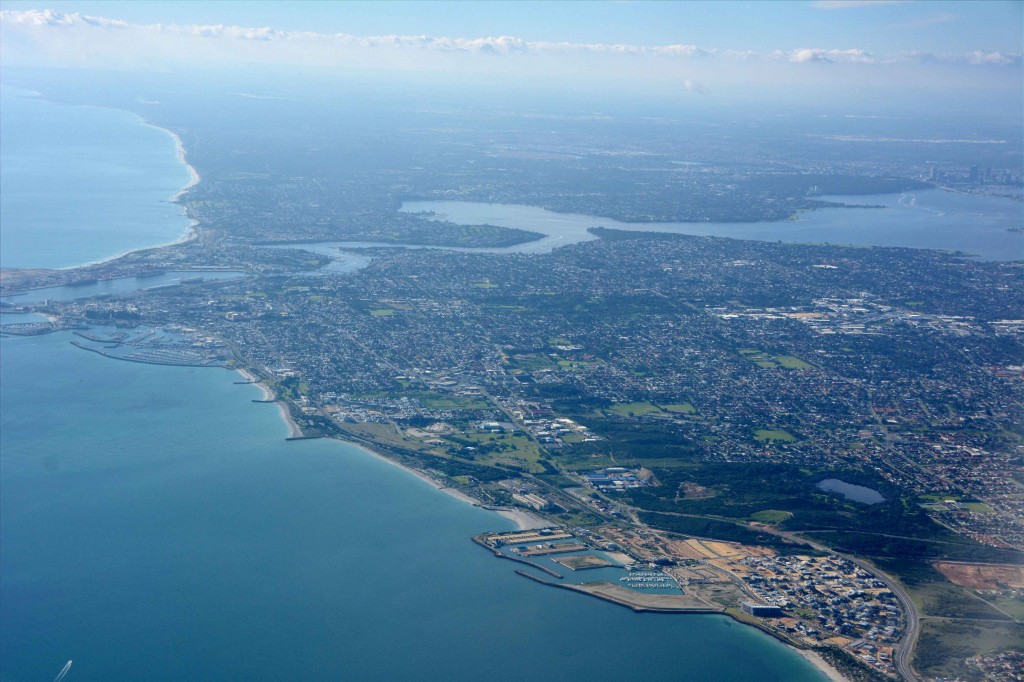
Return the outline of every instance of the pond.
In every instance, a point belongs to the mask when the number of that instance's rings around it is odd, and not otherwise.
[[[841,494],[846,498],[857,502],[870,505],[884,502],[885,498],[877,491],[871,488],[847,483],[839,479],[829,478],[818,483],[817,487],[825,492]]]

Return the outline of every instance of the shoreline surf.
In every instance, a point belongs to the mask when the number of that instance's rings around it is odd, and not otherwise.
[[[180,234],[176,237],[169,240],[159,240],[155,243],[120,249],[114,253],[67,266],[54,267],[34,265],[0,268],[0,271],[35,270],[66,271],[106,264],[132,254],[157,249],[186,244],[197,239],[199,222],[190,216],[181,200],[187,192],[199,184],[201,176],[193,165],[189,163],[187,151],[179,135],[174,131],[150,121],[137,112],[127,109],[89,104],[70,103],[48,98],[42,93],[4,86],[14,97],[36,100],[51,105],[61,107],[79,107],[126,114],[135,120],[136,125],[160,131],[171,138],[175,146],[175,158],[188,174],[188,179],[185,185],[167,196],[164,201],[178,205],[180,214],[187,222]]]

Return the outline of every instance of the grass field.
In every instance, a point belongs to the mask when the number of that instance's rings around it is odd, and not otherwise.
[[[510,367],[530,371],[535,371],[547,369],[554,369],[558,366],[547,356],[539,353],[532,353],[528,354],[520,354],[509,357],[506,361]]]
[[[792,442],[796,440],[794,436],[785,430],[779,429],[757,429],[754,433],[755,440],[762,442]]]
[[[749,516],[752,520],[768,524],[777,524],[787,520],[793,517],[793,513],[786,511],[769,509],[757,512]]]
[[[914,664],[918,671],[929,676],[957,677],[965,672],[964,659],[975,654],[984,654],[1007,649],[1020,649],[1024,636],[1024,626],[1016,623],[998,623],[979,621],[968,622],[926,619],[922,621],[922,632],[914,656]]]
[[[639,416],[649,414],[661,414],[662,410],[652,403],[645,401],[639,401],[641,402],[617,403],[606,409],[606,413],[615,414],[621,416]]]
[[[934,494],[930,493],[920,495],[919,498],[922,502],[942,502],[946,500],[959,500],[962,496],[955,494]]]
[[[459,434],[456,440],[460,445],[464,442],[473,443],[479,450],[474,457],[475,463],[490,465],[502,464],[524,469],[533,473],[539,473],[545,470],[539,463],[541,456],[538,446],[524,435],[516,434],[471,432]]]
[[[692,404],[688,402],[677,403],[661,405],[660,407],[664,410],[669,412],[687,414],[697,414],[697,409]]]
[[[988,595],[984,595],[985,600],[989,602],[1009,615],[1019,622],[1024,624],[1024,596],[1011,596],[1009,594],[996,596]]]
[[[389,316],[395,314],[395,310],[391,308],[381,308],[377,309],[372,309],[369,311],[371,316],[376,317],[380,317]]]
[[[564,360],[558,360],[558,366],[564,369],[580,369],[592,367],[596,363],[584,361]]]
[[[425,407],[432,409],[446,409],[479,410],[487,409],[493,406],[485,400],[459,396],[445,396],[434,394],[418,394],[417,396]]]
[[[584,441],[586,437],[582,434],[578,433],[569,433],[561,436],[560,437],[563,442],[568,444],[579,443]]]
[[[813,365],[795,356],[787,355],[772,355],[758,349],[750,348],[739,349],[739,353],[747,360],[765,369],[771,369],[779,367],[791,370],[803,370],[812,369]]]
[[[957,587],[949,583],[937,583],[921,589],[912,590],[911,595],[915,602],[919,602],[922,613],[953,618],[983,618],[1003,619],[1003,615],[969,591]]]
[[[784,355],[782,356],[775,356],[774,360],[783,367],[787,369],[805,370],[813,367],[812,365],[797,357],[793,356]]]

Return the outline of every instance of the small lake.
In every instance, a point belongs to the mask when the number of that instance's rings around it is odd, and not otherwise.
[[[847,483],[838,479],[830,478],[819,482],[817,486],[820,490],[831,493],[837,493],[842,495],[846,498],[864,504],[871,505],[884,502],[885,498],[877,491],[871,488]]]
[[[61,302],[96,297],[130,293],[141,290],[176,286],[185,283],[191,284],[203,282],[239,278],[247,275],[240,271],[170,271],[152,276],[114,278],[81,285],[49,287],[30,290],[23,293],[0,297],[4,302],[14,305],[25,305],[42,303],[48,300]]]

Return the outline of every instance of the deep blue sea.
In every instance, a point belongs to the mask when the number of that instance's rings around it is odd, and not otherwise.
[[[0,337],[0,679],[9,682],[52,680],[69,659],[74,662],[64,680],[521,680],[748,680],[797,682],[824,678],[793,651],[753,629],[719,616],[638,615],[618,606],[532,583],[469,541],[475,533],[511,527],[501,516],[466,505],[353,446],[328,440],[285,442],[287,431],[274,406],[252,402],[261,392],[226,370],[156,366],[112,360],[74,348],[67,332],[42,337]],[[4,149],[4,240],[8,239],[7,217],[39,202],[65,206],[3,246],[13,265],[68,266],[178,236],[182,223],[160,235],[140,229],[106,232],[107,225],[148,225],[147,210],[174,223],[177,208],[163,202],[187,181],[167,136],[120,112],[31,101],[44,121],[62,120],[61,129],[34,164],[9,166]],[[91,151],[117,169],[90,194],[77,187]],[[4,148],[34,121],[10,119],[4,104]],[[148,159],[154,174],[110,160]],[[34,167],[48,169],[44,184],[20,176]],[[75,247],[52,249],[56,234]]]
[[[132,250],[173,242],[186,234],[189,222],[179,206],[168,201],[190,180],[189,172],[177,159],[175,141],[168,132],[146,125],[133,114],[118,110],[57,104],[8,87],[0,87],[0,226],[0,267],[35,268],[65,268],[110,258]]]

